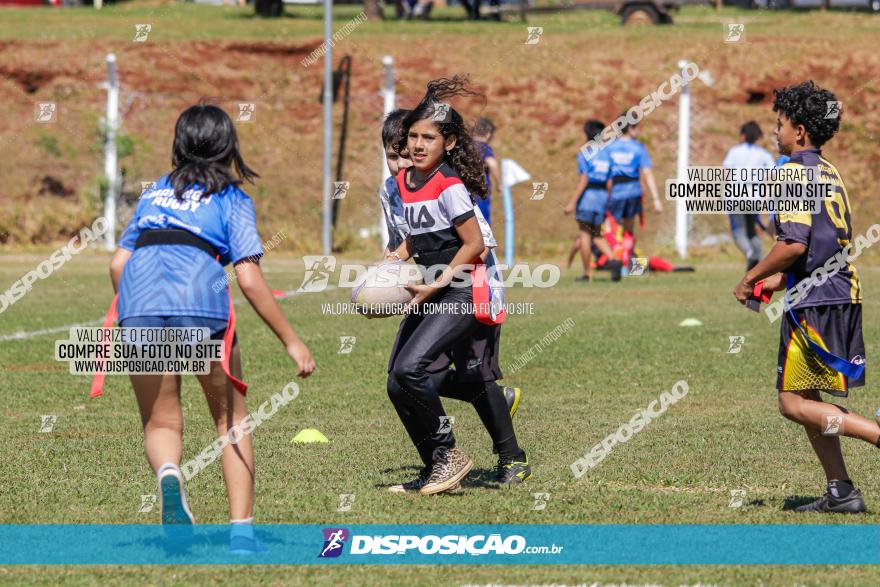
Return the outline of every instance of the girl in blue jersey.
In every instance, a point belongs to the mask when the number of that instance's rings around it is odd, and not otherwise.
[[[247,300],[285,346],[301,377],[308,377],[316,367],[310,352],[291,327],[263,277],[259,263],[263,252],[257,228],[253,202],[238,186],[258,176],[242,159],[233,122],[221,108],[211,105],[196,105],[183,112],[176,123],[171,171],[143,194],[111,262],[111,279],[119,297],[119,324],[123,327],[202,327],[210,329],[213,338],[223,339],[230,319],[230,297],[224,266],[232,263],[238,283]],[[180,398],[180,376],[175,374],[134,375],[130,376],[142,418],[146,457],[157,475],[163,524],[192,524],[194,520],[187,503],[181,469],[183,422]],[[246,432],[240,440],[227,444],[220,455],[233,527],[231,549],[246,551],[255,544],[252,531],[254,483],[254,462],[251,436]],[[238,344],[229,336],[229,374],[219,362],[212,363],[209,375],[197,375],[220,437],[227,436],[247,415]]]

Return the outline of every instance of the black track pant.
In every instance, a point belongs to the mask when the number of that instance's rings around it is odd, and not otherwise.
[[[472,404],[502,458],[524,460],[525,454],[518,445],[507,403],[504,397],[503,389],[494,381],[483,382],[457,381],[455,370],[447,369],[446,371],[434,374],[433,377],[440,396],[467,402]]]
[[[465,308],[449,308],[441,313],[430,312],[409,314],[405,317],[389,363],[388,390],[389,396],[402,422],[426,466],[433,463],[436,450],[443,447],[450,448],[455,447],[455,440],[440,398],[437,383],[428,368],[442,354],[450,350],[457,343],[473,335],[479,324],[472,314],[465,313]],[[449,288],[429,300],[435,308],[438,304],[469,304],[472,298],[470,288]]]

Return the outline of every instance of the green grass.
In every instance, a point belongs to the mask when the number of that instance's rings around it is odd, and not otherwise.
[[[461,495],[436,499],[388,495],[384,487],[409,475],[418,461],[385,395],[385,363],[398,321],[321,315],[320,303],[347,300],[343,289],[284,300],[284,310],[315,354],[319,370],[302,384],[302,395],[259,429],[255,437],[258,472],[256,516],[262,523],[714,523],[880,523],[880,477],[875,450],[854,440],[843,441],[852,476],[868,497],[869,514],[855,518],[804,518],[782,509],[786,501],[822,494],[825,480],[801,430],[778,415],[774,391],[777,327],[743,309],[731,296],[740,264],[701,264],[696,274],[635,276],[616,286],[602,278],[586,287],[574,284],[570,271],[554,289],[513,289],[509,301],[535,303],[533,316],[513,316],[504,327],[502,367],[511,363],[563,320],[574,319],[575,328],[507,379],[526,390],[515,423],[521,443],[528,453],[536,475],[516,492],[480,488],[479,479],[495,465],[488,437],[470,407],[448,399],[447,410],[456,417],[457,441],[475,459],[475,470]],[[142,494],[155,493],[154,480],[143,457],[137,409],[127,379],[110,376],[103,399],[88,400],[88,378],[68,375],[66,367],[53,361],[53,341],[63,335],[50,335],[0,343],[0,379],[4,393],[0,450],[4,456],[4,482],[0,488],[0,521],[7,523],[155,523],[157,514],[137,514]],[[680,567],[676,568],[567,568],[531,567],[512,570],[518,582],[627,582],[749,584],[871,584],[866,569]],[[76,258],[0,316],[0,337],[100,318],[110,298],[105,256],[90,253]],[[271,334],[248,307],[239,305],[240,335],[252,409],[293,378],[292,366]],[[509,577],[497,568],[297,570],[300,584],[394,584],[417,577],[430,584],[486,583]],[[689,382],[690,394],[577,482],[568,467],[573,461],[681,378]],[[163,581],[171,571],[158,568],[94,569],[72,568],[31,571],[9,568],[0,573],[15,582]],[[227,506],[217,463],[189,482],[190,504],[201,523],[225,523]],[[191,457],[214,439],[206,406],[194,380],[184,380],[183,401],[186,421],[185,456]],[[300,285],[301,268],[296,260],[274,255],[266,263],[271,286],[289,291]],[[0,283],[9,284],[42,259],[36,255],[3,258]],[[865,308],[865,336],[869,358],[878,352],[877,298],[869,296]],[[857,413],[870,414],[880,402],[875,385],[868,385],[844,403]],[[318,428],[332,441],[326,445],[293,445],[289,441],[302,428]],[[208,583],[227,571],[207,568],[173,571],[177,578]],[[256,567],[241,571],[262,582],[288,581],[290,571]],[[865,264],[861,271],[868,293],[880,285],[880,271]],[[726,353],[730,335],[747,337],[742,354]],[[728,508],[732,489],[747,489],[746,506]],[[357,336],[353,353],[337,353],[340,335]],[[352,512],[336,512],[341,493],[356,494]],[[40,415],[58,415],[53,433],[39,433]],[[532,511],[534,491],[551,493],[547,509]],[[704,322],[702,327],[682,328],[678,323],[689,316]]]

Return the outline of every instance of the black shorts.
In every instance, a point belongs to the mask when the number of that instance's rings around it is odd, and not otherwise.
[[[777,391],[800,391],[815,390],[846,398],[850,387],[864,386],[864,374],[858,381],[847,377],[828,366],[811,350],[787,310],[782,319],[778,362]],[[865,359],[865,350],[862,332],[862,304],[836,304],[811,307],[795,310],[795,314],[812,341],[831,353],[852,362],[863,363]]]
[[[503,378],[499,363],[500,351],[500,325],[493,326],[480,324],[472,337],[465,340],[458,344],[451,350],[439,356],[426,370],[430,373],[436,373],[444,371],[455,365],[456,379],[465,382],[486,382],[499,380]],[[398,347],[403,327],[403,321],[395,340],[392,353],[392,358],[389,362],[389,370]]]

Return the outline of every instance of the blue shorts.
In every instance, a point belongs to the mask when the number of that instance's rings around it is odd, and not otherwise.
[[[619,200],[609,200],[608,209],[612,215],[618,222],[624,219],[633,218],[643,211],[641,196],[636,198],[630,198]]]
[[[162,328],[162,327],[173,328],[209,328],[211,332],[211,338],[215,340],[223,339],[227,326],[227,321],[222,319],[187,316],[172,316],[168,317],[152,316],[134,316],[125,319],[120,322],[120,327],[128,328],[137,327]]]
[[[576,219],[579,225],[588,224],[597,227],[603,224],[605,217],[605,212],[591,211],[582,211],[578,210],[576,214]]]

